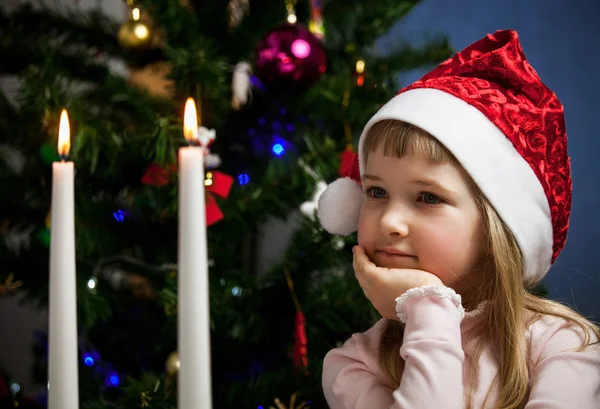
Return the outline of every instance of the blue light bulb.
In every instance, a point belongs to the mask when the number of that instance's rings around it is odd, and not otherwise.
[[[285,149],[284,148],[280,143],[277,143],[272,146],[272,150],[275,155],[280,156],[282,155]]]
[[[112,384],[116,386],[119,385],[120,381],[118,376],[116,375],[112,375],[110,378],[111,385]]]
[[[125,219],[125,215],[123,211],[122,210],[118,210],[113,213],[113,217],[114,217],[116,221],[122,223]]]
[[[249,175],[245,173],[242,173],[238,175],[237,180],[238,178],[238,183],[243,186],[243,185],[247,185],[249,182]]]
[[[92,356],[88,354],[85,354],[84,357],[84,362],[86,366],[92,366],[94,364],[94,360]]]

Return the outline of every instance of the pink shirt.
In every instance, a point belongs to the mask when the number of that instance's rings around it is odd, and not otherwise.
[[[423,296],[409,299],[403,304],[407,318],[402,346],[399,351],[404,363],[400,386],[395,391],[387,381],[378,363],[378,351],[379,339],[385,326],[385,318],[379,321],[365,333],[354,334],[342,347],[331,350],[325,357],[323,367],[323,387],[325,396],[331,409],[463,409],[465,404],[463,393],[468,384],[471,369],[470,358],[474,353],[476,341],[468,332],[481,316],[481,310],[469,313],[463,319],[455,303],[448,299],[434,296]],[[582,344],[582,334],[576,325],[552,316],[545,316],[530,327],[527,334],[528,367],[530,376],[528,401],[524,409],[600,409],[600,348],[592,345],[582,352],[572,352]],[[498,368],[488,351],[484,351],[478,361],[479,377],[473,392],[474,408],[480,408]],[[492,408],[497,400],[499,390],[495,387],[485,407]]]

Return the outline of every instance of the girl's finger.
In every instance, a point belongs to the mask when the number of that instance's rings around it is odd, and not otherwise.
[[[364,273],[368,273],[369,268],[372,263],[370,261],[362,248],[356,245],[354,253],[353,262],[354,267]]]
[[[354,268],[355,272],[355,277],[359,283],[360,287],[364,289],[363,290],[367,288],[368,287],[368,283],[364,276],[363,272],[359,269],[356,267]]]
[[[365,275],[364,264],[361,260],[359,253],[355,251],[353,259],[353,267],[355,272],[355,276],[359,283],[359,284],[364,291],[369,288],[369,281]]]

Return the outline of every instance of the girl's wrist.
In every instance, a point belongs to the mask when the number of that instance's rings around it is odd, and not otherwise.
[[[443,282],[436,276],[432,274],[432,277],[427,278],[421,285],[422,287],[429,286],[444,286]]]

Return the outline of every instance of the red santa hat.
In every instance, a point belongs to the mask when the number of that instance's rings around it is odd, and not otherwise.
[[[532,285],[545,275],[565,244],[569,222],[572,188],[563,107],[555,94],[542,83],[537,73],[527,61],[515,31],[505,30],[488,35],[441,64],[417,82],[403,89],[374,115],[365,127],[359,139],[357,166],[345,177],[333,182],[320,197],[318,215],[323,227],[331,233],[346,235],[356,231],[362,198],[360,176],[365,170],[365,159],[361,154],[365,136],[374,123],[384,120],[397,120],[407,122],[423,129],[440,141],[457,159],[472,178],[514,235],[524,258],[524,281]]]

